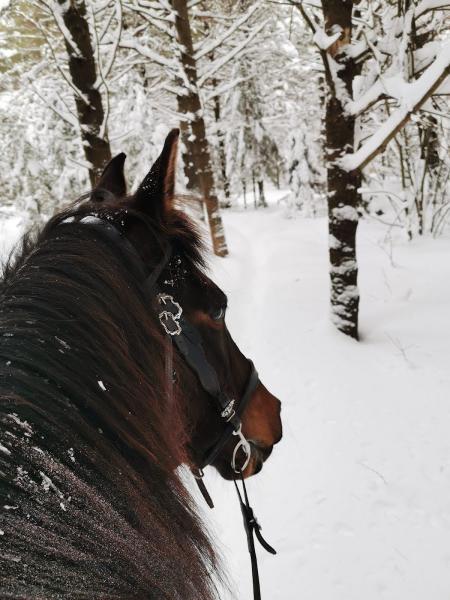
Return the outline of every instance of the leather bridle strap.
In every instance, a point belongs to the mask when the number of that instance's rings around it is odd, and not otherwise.
[[[224,421],[226,426],[221,436],[214,446],[204,456],[199,466],[200,470],[213,463],[224,446],[234,432],[240,431],[241,425],[241,417],[250,399],[259,383],[259,377],[252,361],[249,360],[250,368],[250,373],[244,393],[236,407],[236,401],[232,399],[222,390],[216,371],[209,362],[204,351],[201,335],[195,326],[181,315],[179,321],[181,330],[179,334],[172,337],[180,353],[197,376],[203,389],[213,397],[217,402],[221,417]]]
[[[265,541],[261,533],[261,527],[258,522],[250,505],[244,478],[241,470],[238,475],[241,481],[243,490],[243,496],[240,491],[235,477],[234,482],[240,505],[247,539],[248,549],[251,560],[254,600],[261,600],[261,595],[259,577],[257,558],[255,547],[254,539],[253,535],[255,534],[257,539],[263,548],[268,552],[275,555],[277,551]]]
[[[259,377],[252,361],[249,361],[251,372],[244,392],[235,411],[235,417],[227,424],[220,437],[211,449],[209,449],[205,455],[201,463],[201,469],[213,463],[216,459],[234,432],[238,430],[241,425],[241,418],[255,390],[259,383]]]

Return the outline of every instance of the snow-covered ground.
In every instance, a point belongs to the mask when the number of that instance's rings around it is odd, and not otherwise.
[[[248,482],[252,503],[266,539],[278,549],[277,557],[258,549],[263,598],[269,600],[449,600],[450,590],[450,239],[404,241],[400,239],[386,240],[386,227],[362,222],[359,231],[361,310],[361,343],[357,343],[335,332],[328,320],[327,228],[325,219],[286,218],[284,207],[274,204],[267,209],[255,211],[233,210],[224,215],[230,258],[213,261],[213,274],[229,296],[228,326],[239,346],[254,360],[264,384],[283,401],[284,437],[261,473]],[[213,510],[203,509],[220,547],[232,581],[234,595],[223,594],[222,600],[248,600],[252,599],[250,567],[241,517],[233,486],[208,469],[205,480],[217,507]],[[0,246],[8,233],[8,246],[17,234],[12,220],[6,228],[0,224]]]
[[[361,343],[355,342],[334,331],[328,320],[327,227],[325,220],[286,219],[282,209],[273,207],[252,213],[228,212],[224,218],[231,254],[228,260],[215,263],[214,273],[230,297],[228,325],[237,342],[255,362],[263,381],[283,402],[284,437],[261,473],[249,482],[251,499],[266,536],[279,552],[275,557],[259,551],[263,596],[266,600],[447,600],[450,596],[450,264],[450,239],[389,242],[384,226],[361,223],[359,234],[361,309]],[[249,600],[252,596],[249,558],[234,490],[211,472],[206,478],[217,506],[211,516],[234,580],[237,600]]]
[[[20,236],[22,231],[21,222],[21,218],[13,216],[8,216],[0,214],[0,261],[5,260],[9,253]]]

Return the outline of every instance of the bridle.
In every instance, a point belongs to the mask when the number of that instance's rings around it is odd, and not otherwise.
[[[259,377],[252,361],[249,361],[250,372],[244,392],[238,402],[223,391],[216,371],[209,362],[204,352],[201,335],[197,328],[183,315],[182,307],[170,294],[158,293],[158,300],[162,310],[159,314],[159,319],[167,335],[171,337],[181,356],[197,376],[202,387],[215,401],[224,426],[222,433],[217,441],[205,454],[198,465],[198,473],[202,473],[204,468],[213,463],[231,437],[236,436],[238,440],[233,451],[231,466],[236,474],[245,470],[250,458],[250,445],[242,432],[241,417],[251,397],[259,383]],[[241,450],[244,456],[244,463],[238,464],[238,456]]]
[[[253,362],[249,360],[250,371],[244,392],[240,399],[232,398],[223,390],[216,371],[207,358],[202,343],[202,337],[197,327],[184,316],[182,307],[171,295],[161,291],[158,280],[172,258],[172,251],[169,244],[162,248],[163,256],[157,265],[149,274],[142,258],[133,245],[115,223],[102,216],[87,214],[78,221],[93,228],[116,245],[130,260],[138,276],[142,290],[151,303],[157,302],[159,307],[158,318],[166,336],[166,369],[169,387],[173,386],[174,377],[172,353],[174,344],[182,357],[196,375],[203,389],[214,399],[224,427],[219,439],[205,453],[196,468],[191,469],[200,490],[211,509],[214,505],[203,481],[203,469],[214,462],[229,440],[235,435],[237,439],[232,455],[231,466],[235,475],[234,480],[243,516],[252,566],[254,600],[261,599],[257,562],[253,534],[269,553],[277,553],[262,537],[260,527],[249,504],[243,473],[249,462],[251,455],[251,445],[242,432],[241,417],[259,383],[259,377]],[[132,216],[139,219],[152,230],[151,225],[145,216],[133,211]],[[238,477],[243,487],[243,494],[240,493],[237,483]],[[239,458],[244,458],[241,465]]]

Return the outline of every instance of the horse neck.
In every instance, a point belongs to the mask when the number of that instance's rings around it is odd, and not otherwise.
[[[14,462],[8,464],[11,500],[26,507],[26,513],[39,520],[45,512],[49,528],[58,527],[68,545],[75,541],[74,521],[85,531],[94,531],[99,538],[83,547],[92,564],[77,579],[93,585],[105,550],[114,546],[113,582],[107,585],[120,589],[126,571],[136,590],[154,590],[158,598],[211,598],[210,570],[215,563],[213,551],[193,511],[187,493],[173,470],[182,458],[185,443],[182,419],[176,405],[167,410],[165,391],[163,338],[123,260],[109,245],[99,242],[79,226],[67,227],[64,235],[55,235],[43,240],[17,262],[20,268],[10,269],[2,289],[0,332],[0,393],[2,397],[0,434],[14,435]],[[31,537],[28,558],[39,555],[40,542]],[[13,525],[19,536],[8,543],[20,545],[21,519]],[[64,563],[64,569],[75,572],[78,566]],[[50,488],[49,480],[57,491],[56,497],[47,493]],[[23,480],[17,476],[18,461],[23,474]],[[28,433],[34,443],[30,452]],[[39,569],[30,577],[40,578]],[[76,520],[67,524],[68,514]],[[25,422],[32,433],[22,429]]]

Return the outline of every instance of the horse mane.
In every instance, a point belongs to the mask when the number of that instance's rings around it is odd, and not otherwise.
[[[98,598],[211,599],[217,595],[213,577],[219,573],[218,559],[175,467],[187,460],[188,418],[182,395],[175,392],[172,405],[168,405],[164,358],[166,342],[155,312],[144,295],[129,258],[120,248],[96,229],[78,221],[83,215],[95,213],[116,222],[125,216],[123,203],[105,207],[84,203],[54,217],[37,236],[25,236],[20,253],[6,265],[0,285],[0,495],[1,563],[0,596],[14,598]],[[155,219],[153,223],[155,254],[163,239],[169,238],[175,250],[192,269],[203,268],[202,250],[198,235],[189,219],[174,208],[164,229]],[[176,364],[177,371],[197,382],[182,364]]]

